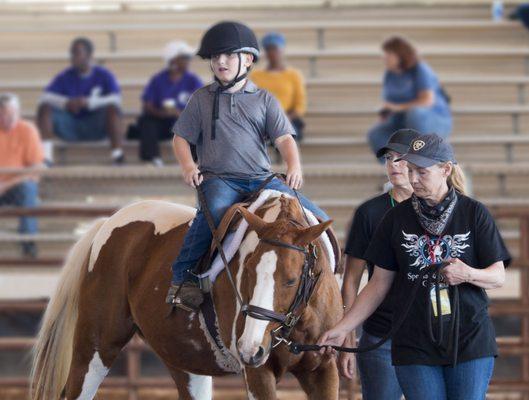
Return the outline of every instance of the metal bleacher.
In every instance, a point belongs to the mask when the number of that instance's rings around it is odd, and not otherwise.
[[[291,0],[287,8],[282,1],[181,1],[177,7],[170,1],[59,1],[14,3],[0,0],[0,88],[20,94],[25,117],[34,118],[39,94],[50,78],[68,63],[67,49],[71,39],[80,35],[89,37],[96,43],[96,61],[113,70],[122,84],[125,119],[132,123],[140,108],[139,97],[146,80],[162,66],[161,49],[168,40],[183,39],[196,46],[203,30],[216,20],[229,18],[245,21],[260,34],[278,29],[288,37],[288,61],[304,73],[308,87],[307,138],[300,146],[306,179],[304,192],[326,209],[333,218],[342,241],[352,214],[359,203],[380,191],[385,179],[384,171],[373,158],[365,140],[366,130],[375,122],[380,99],[382,68],[380,42],[391,34],[404,34],[416,43],[422,56],[438,73],[453,101],[454,129],[451,140],[470,180],[474,195],[490,207],[516,260],[503,289],[489,292],[493,299],[492,310],[503,357],[499,357],[489,398],[529,400],[529,198],[529,33],[514,21],[491,22],[488,1],[448,2],[408,2],[402,5],[349,0],[319,1]],[[168,143],[162,146],[166,167],[156,168],[139,163],[135,141],[124,144],[128,163],[119,169],[108,164],[107,143],[64,144],[55,143],[55,167],[41,171],[41,207],[31,210],[0,207],[0,327],[27,314],[34,329],[55,281],[64,255],[88,222],[98,216],[108,215],[123,205],[140,198],[158,198],[194,204],[193,191],[184,184]],[[109,385],[126,390],[123,398],[135,399],[146,388],[171,388],[171,382],[158,369],[156,377],[143,378],[142,363],[151,353],[136,340],[117,363],[115,383]],[[10,370],[1,361],[21,358],[32,341],[31,334],[19,332],[10,336],[0,330],[0,398],[7,389],[23,394],[27,384],[24,366]],[[17,217],[30,213],[40,217],[40,233],[31,239],[39,244],[39,257],[33,261],[20,257],[17,243],[28,238],[16,233]],[[239,398],[239,383],[228,380],[217,388],[228,398]],[[206,81],[210,79],[208,65],[197,58],[192,66]],[[296,398],[295,385],[288,382],[283,387],[288,393],[284,398]],[[353,384],[353,391],[344,391],[343,398],[358,398],[358,384]]]

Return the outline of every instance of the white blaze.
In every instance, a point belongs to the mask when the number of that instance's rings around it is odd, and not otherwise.
[[[239,248],[239,261],[239,267],[236,276],[236,283],[237,289],[240,294],[242,275],[244,268],[244,263],[247,256],[253,252],[259,243],[259,239],[255,231],[250,231],[245,237]],[[237,317],[239,316],[240,310],[240,306],[238,302],[236,302],[236,306],[232,328],[232,333],[231,337],[230,350],[235,357],[239,358],[239,353],[237,349],[236,328]],[[264,213],[263,220],[267,222],[272,222],[276,220],[281,210],[281,205],[278,197],[270,208]]]
[[[270,310],[274,310],[274,275],[277,265],[277,254],[273,251],[268,251],[262,255],[261,259],[256,267],[256,283],[252,297],[249,304]],[[266,328],[269,322],[249,317],[246,318],[244,330],[240,340],[240,344],[239,349],[243,356],[248,359],[256,353],[263,340]]]
[[[240,247],[239,252],[239,267],[237,271],[236,278],[236,284],[238,292],[240,293],[242,274],[244,270],[244,262],[248,254],[252,253],[258,245],[259,241],[256,231],[252,231],[247,234]],[[240,312],[240,304],[236,301],[236,306],[232,328],[232,338],[230,346],[230,349],[234,355],[238,358],[239,357],[236,345],[237,340],[236,337],[236,326],[237,318]]]

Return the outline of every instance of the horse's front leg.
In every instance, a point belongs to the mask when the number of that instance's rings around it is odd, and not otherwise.
[[[335,359],[333,358],[323,361],[317,369],[313,370],[302,370],[292,371],[300,383],[303,389],[307,395],[309,400],[318,400],[322,399],[329,400],[337,400],[339,396],[339,378],[338,371]]]
[[[265,365],[258,368],[245,368],[245,378],[248,398],[254,400],[277,400],[276,387],[276,380],[272,371]]]

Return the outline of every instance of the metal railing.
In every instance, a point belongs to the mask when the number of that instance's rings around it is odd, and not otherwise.
[[[493,301],[489,312],[494,317],[516,316],[520,321],[520,335],[515,337],[500,337],[498,340],[501,357],[510,357],[519,359],[519,375],[512,378],[494,378],[489,389],[490,393],[514,394],[521,395],[520,399],[529,400],[529,289],[529,229],[529,205],[511,205],[493,204],[489,208],[498,221],[515,220],[519,230],[517,256],[511,268],[519,270],[520,297],[515,299]],[[138,390],[150,388],[174,388],[174,382],[168,377],[152,377],[142,376],[142,353],[152,351],[139,337],[135,337],[124,349],[126,364],[126,375],[117,377],[108,377],[101,387],[128,389],[129,399],[138,399]],[[108,215],[115,210],[111,208],[80,207],[62,208],[56,206],[54,210],[45,207],[32,210],[30,214],[50,216],[54,213],[59,216],[95,216]],[[47,301],[43,299],[39,301],[0,301],[0,313],[40,313],[45,309]],[[0,351],[26,351],[33,345],[34,337],[2,337],[0,341]],[[216,380],[215,389],[243,389],[241,378],[221,378]],[[0,388],[13,387],[27,388],[29,383],[27,377],[0,378]],[[343,385],[342,396],[350,399],[355,398],[359,392],[358,381]],[[12,209],[2,209],[0,217],[25,215],[28,211]],[[286,379],[281,385],[282,389],[295,390],[298,386],[294,379]],[[33,262],[36,267],[40,265],[38,259]]]

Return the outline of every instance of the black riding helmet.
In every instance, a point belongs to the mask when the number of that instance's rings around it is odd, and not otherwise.
[[[200,48],[197,55],[204,59],[210,59],[213,55],[225,53],[238,53],[245,52],[253,55],[256,62],[260,54],[259,49],[258,41],[253,31],[246,25],[237,22],[225,21],[212,26],[204,35],[201,42]]]
[[[258,41],[254,33],[248,26],[237,22],[225,21],[212,26],[204,35],[197,55],[204,59],[211,59],[214,55],[226,53],[237,53],[239,62],[238,71],[234,79],[225,86],[215,77],[215,79],[219,85],[215,93],[212,118],[211,139],[215,141],[216,125],[216,121],[219,117],[219,97],[220,93],[232,87],[239,82],[247,77],[247,72],[239,76],[241,68],[241,60],[240,53],[248,53],[253,55],[255,62],[259,57],[259,48]]]

